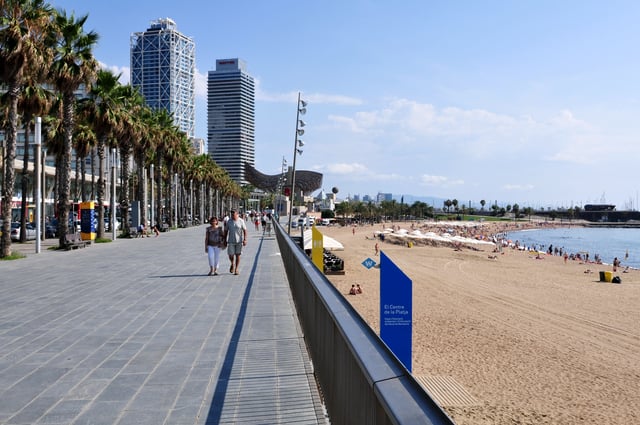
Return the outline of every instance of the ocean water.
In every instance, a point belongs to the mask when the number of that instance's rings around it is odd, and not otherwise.
[[[546,251],[550,244],[569,253],[588,252],[590,261],[598,254],[604,263],[611,264],[615,257],[621,260],[622,265],[640,269],[640,229],[634,228],[594,228],[573,227],[569,228],[538,229],[510,232],[506,236],[513,241],[519,241],[521,245],[538,247],[538,249]],[[628,259],[624,258],[628,252]]]

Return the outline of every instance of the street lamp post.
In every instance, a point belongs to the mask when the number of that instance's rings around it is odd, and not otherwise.
[[[154,172],[154,166],[153,162],[150,166],[150,173],[151,197],[150,218],[150,227],[152,228],[156,225],[154,219],[154,210],[155,206],[154,197],[154,177],[155,179]]]
[[[177,227],[178,215],[178,174],[174,172],[174,218],[173,223],[174,221],[174,226]],[[169,213],[170,215],[170,210]]]
[[[46,179],[46,158],[47,154],[46,149],[42,149],[41,156],[41,192],[41,216],[42,242],[46,239]]]
[[[297,156],[302,154],[302,149],[300,149],[304,144],[304,142],[298,138],[304,134],[302,127],[306,125],[304,121],[300,120],[300,115],[304,115],[306,112],[306,108],[307,102],[301,99],[300,91],[298,94],[296,118],[296,122],[293,157],[291,187],[291,197],[292,197],[289,210],[289,214],[288,233],[290,234],[291,230],[293,210],[293,204],[295,200],[295,184],[296,162]]]
[[[116,241],[116,229],[117,225],[116,216],[116,167],[116,149],[112,147],[111,153],[112,173],[111,177],[112,183],[111,191],[112,189],[111,198],[111,220],[112,240]]]
[[[36,230],[35,252],[40,254],[41,248],[41,231],[43,228],[41,225],[41,180],[40,172],[41,142],[41,124],[42,120],[41,117],[36,117],[35,126],[35,135],[34,139],[35,144],[34,163],[34,179],[36,183],[35,194],[35,202],[36,208],[35,212]]]
[[[191,178],[190,183],[190,198],[189,200],[190,212],[188,225],[191,226],[193,222],[193,181]]]

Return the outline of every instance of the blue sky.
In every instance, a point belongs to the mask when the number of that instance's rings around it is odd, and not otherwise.
[[[338,186],[340,196],[388,193],[456,199],[461,203],[485,201],[536,207],[566,207],[604,201],[625,209],[639,209],[640,139],[640,67],[638,51],[640,44],[640,1],[443,1],[331,0],[312,2],[282,0],[184,1],[58,0],[50,4],[77,14],[90,14],[85,28],[101,35],[94,55],[106,67],[122,72],[128,83],[130,34],[145,30],[153,19],[171,17],[181,32],[195,40],[198,73],[197,96],[197,136],[206,139],[206,75],[217,59],[241,57],[256,80],[256,168],[267,174],[279,174],[283,157],[292,164],[297,91],[308,101],[304,152],[297,160],[297,168],[323,172],[325,191]]]

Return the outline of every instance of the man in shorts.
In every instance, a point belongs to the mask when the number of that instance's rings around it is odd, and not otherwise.
[[[224,228],[224,235],[223,239],[228,250],[228,254],[231,264],[229,272],[238,275],[239,273],[239,266],[242,249],[247,244],[247,229],[245,221],[239,217],[237,210],[232,210],[231,215]]]

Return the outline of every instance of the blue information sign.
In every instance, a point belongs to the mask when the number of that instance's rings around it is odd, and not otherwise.
[[[411,372],[412,348],[412,281],[381,251],[380,271],[380,337],[407,369]]]
[[[362,262],[362,265],[368,269],[370,269],[376,265],[375,261],[370,258],[368,258]]]

